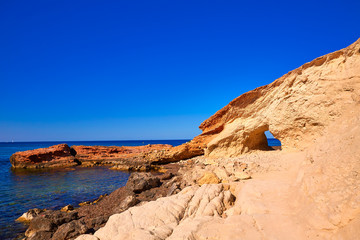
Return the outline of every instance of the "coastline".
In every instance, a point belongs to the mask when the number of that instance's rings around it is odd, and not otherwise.
[[[24,236],[30,239],[38,239],[56,237],[53,239],[71,239],[81,234],[86,234],[93,233],[104,225],[109,217],[114,214],[119,213],[126,210],[130,207],[158,199],[158,198],[170,196],[179,192],[185,187],[192,184],[197,179],[194,179],[184,185],[182,181],[182,176],[187,171],[183,171],[179,176],[178,172],[181,167],[183,169],[188,167],[189,163],[193,164],[191,159],[183,162],[179,162],[156,165],[149,165],[144,169],[142,163],[128,165],[125,169],[120,165],[110,162],[106,162],[95,164],[83,164],[72,167],[65,166],[61,167],[42,168],[14,169],[14,171],[28,173],[29,171],[34,173],[46,170],[58,171],[60,170],[69,171],[84,168],[98,166],[109,167],[114,171],[130,170],[131,175],[125,186],[117,189],[108,195],[80,203],[78,207],[75,208],[71,205],[64,206],[57,210],[52,210],[30,209],[21,216],[17,221],[28,224],[28,228]],[[153,177],[161,181],[148,189],[134,190],[135,186],[130,187],[128,186],[133,176],[143,179],[142,183],[137,182],[133,184],[147,185],[150,180],[151,183]],[[39,150],[27,151],[29,152],[39,154]],[[105,148],[101,146],[95,146],[95,150]],[[271,146],[275,149],[281,149],[281,146]],[[237,180],[247,178],[242,176]],[[113,147],[108,147],[107,149],[113,149]],[[45,151],[41,149],[40,154]],[[95,155],[99,156],[96,150]],[[44,228],[44,224],[49,226]],[[126,149],[129,147],[120,147]],[[204,184],[202,180],[200,184]],[[232,180],[237,179],[233,177]]]
[[[31,219],[21,219],[20,221],[28,224],[28,228],[24,236],[33,239],[64,239],[72,239],[81,234],[93,233],[105,224],[108,219],[111,215],[125,211],[130,207],[154,200],[161,197],[165,197],[179,192],[177,186],[180,185],[178,172],[179,168],[179,163],[171,163],[166,165],[162,165],[161,171],[139,172],[132,172],[125,186],[119,188],[105,196],[101,195],[98,199],[86,201],[79,204],[81,206],[74,208],[65,205],[62,209],[56,210],[52,210],[38,211],[36,214],[32,208],[22,216],[31,216]]]
[[[117,159],[112,153],[131,154],[129,164],[170,166],[174,173],[165,170],[160,173],[138,172],[132,173],[125,187],[119,190],[126,198],[110,202],[115,205],[99,218],[86,218],[92,214],[78,215],[88,206],[67,212],[56,212],[41,214],[32,220],[26,233],[27,239],[63,239],[92,240],[131,239],[233,239],[240,236],[245,239],[348,239],[358,236],[360,227],[360,199],[357,187],[360,183],[359,145],[360,141],[360,118],[358,112],[360,101],[360,40],[346,48],[318,58],[290,72],[268,85],[260,87],[239,96],[200,125],[202,133],[190,141],[164,150],[160,149],[134,151],[124,148],[118,149],[106,148],[106,156]],[[66,145],[60,156],[56,146],[52,148],[39,150],[38,156],[35,151],[17,155],[20,163],[40,159],[48,163],[52,160],[70,162],[78,155],[70,157]],[[87,155],[93,160],[108,163],[109,159],[103,157],[103,148],[96,148]],[[270,131],[281,143],[281,149],[275,150],[269,146],[265,132]],[[111,195],[104,197],[89,209],[106,209],[106,200],[116,195],[116,191]],[[16,166],[18,158],[14,157],[12,163]],[[337,95],[336,101],[331,97]]]

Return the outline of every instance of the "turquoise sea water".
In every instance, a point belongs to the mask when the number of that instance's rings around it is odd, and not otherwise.
[[[66,205],[71,204],[75,206],[81,202],[95,199],[101,195],[106,193],[110,193],[116,189],[125,185],[129,176],[129,173],[111,170],[106,167],[100,167],[84,168],[80,167],[57,170],[15,171],[11,170],[10,157],[15,152],[47,147],[62,143],[67,143],[69,146],[74,145],[83,145],[92,146],[96,145],[105,146],[135,146],[151,144],[170,144],[174,146],[181,144],[189,140],[158,140],[154,141],[94,141],[74,142],[44,142],[0,143],[0,239],[14,239],[26,230],[26,226],[20,223],[15,222],[16,219],[29,209],[34,208],[58,209]],[[280,146],[280,142],[275,139],[269,139],[269,146]]]

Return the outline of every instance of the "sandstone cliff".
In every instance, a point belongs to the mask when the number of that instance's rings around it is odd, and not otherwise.
[[[283,149],[303,149],[313,144],[318,137],[323,135],[325,129],[329,124],[342,115],[342,111],[345,106],[355,106],[360,100],[360,89],[359,85],[360,69],[360,39],[348,47],[318,58],[286,74],[268,85],[257,88],[238,97],[201,124],[200,128],[204,132],[193,140],[190,145],[204,147],[206,156],[236,156],[254,150],[264,150],[268,149],[267,141],[264,132],[269,130],[275,137],[281,141]]]
[[[199,126],[204,132],[186,145],[188,149],[200,148],[205,150],[206,156],[197,158],[181,163],[183,167],[180,193],[130,208],[122,213],[113,215],[104,227],[96,231],[94,235],[81,235],[77,240],[134,239],[303,239],[359,239],[360,230],[360,39],[348,47],[316,59],[285,75],[271,84],[256,89],[240,96]],[[283,151],[263,151],[268,149],[264,133],[268,129],[282,142]],[[177,150],[182,151],[187,149],[181,146]],[[172,148],[166,153],[171,155]]]

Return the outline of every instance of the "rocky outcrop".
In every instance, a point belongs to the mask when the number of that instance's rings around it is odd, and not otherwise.
[[[24,213],[23,215],[16,219],[16,221],[26,223],[28,223],[33,219],[45,211],[46,210],[35,208],[33,209],[31,209]]]
[[[161,183],[159,177],[155,176],[150,173],[132,173],[129,178],[126,185],[127,188],[135,193],[140,193],[144,191],[155,187],[159,187]]]
[[[147,156],[150,154],[160,154],[172,148],[172,145],[162,144],[149,145],[151,144],[143,146],[120,146],[122,147],[114,146],[109,147],[105,146],[72,146],[72,151],[76,158],[81,164],[85,166],[104,165],[114,165],[120,170],[150,170],[145,166],[149,166],[152,162],[152,159]]]
[[[132,173],[126,186],[118,189],[108,195],[103,195],[94,201],[89,201],[84,204],[79,204],[80,208],[75,208],[70,205],[66,206],[60,210],[47,210],[33,209],[24,214],[18,221],[25,221],[30,224],[26,232],[26,239],[32,240],[41,239],[52,239],[56,240],[75,239],[79,234],[89,233],[93,233],[105,224],[109,217],[114,214],[120,213],[135,205],[173,194],[178,191],[178,187],[172,187],[176,182],[179,187],[179,176],[175,177],[179,167],[171,165],[165,165],[164,168],[165,173],[154,173],[136,172]]]
[[[186,145],[191,149],[198,147],[205,152],[205,156],[178,163],[183,165],[178,189],[183,189],[180,193],[133,207],[122,213],[111,216],[105,226],[94,233],[80,236],[77,240],[140,239],[311,239],[357,239],[360,233],[360,152],[360,39],[345,49],[321,57],[283,76],[271,84],[256,89],[240,96],[203,123],[200,127],[204,132]],[[283,151],[262,151],[268,149],[264,133],[268,129],[282,142]],[[179,146],[177,156],[186,154],[186,147]],[[171,155],[171,149],[167,154]]]
[[[323,135],[325,128],[341,115],[343,104],[350,105],[360,102],[359,80],[360,76],[360,39],[353,44],[346,48],[318,58],[286,74],[272,83],[255,89],[241,95],[201,124],[200,129],[204,132],[190,142],[175,148],[168,152],[158,160],[175,161],[205,154],[211,157],[230,156],[237,156],[253,150],[271,150],[264,132],[269,131],[281,141],[282,149],[288,150],[295,149],[304,149],[314,143],[317,138]]]
[[[14,153],[10,158],[11,163],[13,168],[37,168],[58,167],[69,167],[74,166],[79,164],[75,160],[75,156],[71,155],[70,148],[67,144],[60,144],[58,145],[52,146],[48,148],[43,148],[21,152]]]
[[[205,154],[211,157],[225,156],[230,157],[237,156],[255,150],[273,150],[269,146],[264,132],[269,131],[281,141],[282,149],[286,150],[297,149],[304,149],[313,144],[318,137],[322,136],[326,127],[341,115],[344,103],[348,106],[360,102],[359,80],[360,76],[360,39],[353,44],[343,49],[318,58],[286,74],[269,85],[263,86],[243,94],[231,102],[202,123],[199,128],[204,132],[189,142],[158,154],[149,155],[156,162],[173,162]]]
[[[190,239],[192,232],[191,230],[197,228],[199,224],[212,218],[222,218],[225,211],[233,202],[234,198],[229,190],[224,189],[223,185],[204,185],[201,187],[196,186],[188,187],[178,194],[165,198],[160,198],[155,201],[149,202],[139,207],[134,207],[122,213],[111,216],[105,227],[95,232],[94,236],[90,235],[82,236],[76,239],[100,239],[104,240],[111,239],[184,239]]]
[[[360,39],[353,44],[346,48],[318,58],[286,74],[269,85],[257,88],[238,97],[201,124],[199,129],[203,130],[203,135],[216,133],[213,137],[204,139],[206,146],[205,151],[207,156],[236,156],[254,150],[265,150],[269,148],[264,132],[269,130],[281,143],[283,149],[303,149],[313,144],[316,139],[323,135],[325,129],[329,124],[342,115],[344,106],[354,106],[360,102]]]
[[[44,148],[15,153],[11,156],[10,160],[13,168],[39,168],[62,167],[67,167],[79,165],[85,166],[107,165],[114,166],[114,169],[134,171],[146,171],[154,169],[154,167],[150,165],[154,162],[157,161],[156,156],[161,156],[166,152],[173,148],[171,145],[163,144],[140,146],[121,146],[123,147],[113,146],[109,147],[105,146],[72,146],[71,148],[66,144],[59,144],[48,148]]]

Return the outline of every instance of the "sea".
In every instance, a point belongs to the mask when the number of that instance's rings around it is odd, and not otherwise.
[[[36,170],[11,170],[10,157],[15,152],[47,147],[62,143],[66,143],[70,146],[75,145],[98,146],[138,146],[150,144],[168,144],[177,146],[190,140],[135,140],[133,141],[73,141],[51,142],[18,142],[0,143],[0,239],[22,239],[27,228],[25,224],[14,221],[25,212],[32,208],[49,209],[59,209],[69,204],[75,207],[82,202],[96,199],[101,195],[108,194],[125,185],[130,174],[126,172],[111,170],[107,167],[75,167],[62,169]],[[269,146],[280,146],[280,142],[275,139],[268,139]]]

